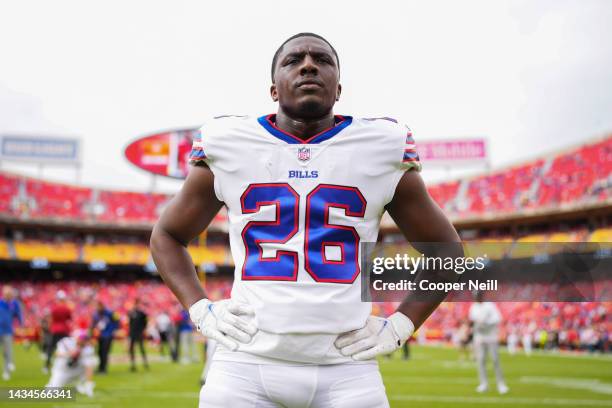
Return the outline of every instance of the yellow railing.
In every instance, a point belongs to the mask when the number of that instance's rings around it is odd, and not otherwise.
[[[15,241],[14,246],[17,259],[29,261],[38,258],[44,258],[51,262],[77,262],[79,255],[79,250],[77,244],[69,242],[57,243],[49,243],[38,241],[26,240],[28,241]]]

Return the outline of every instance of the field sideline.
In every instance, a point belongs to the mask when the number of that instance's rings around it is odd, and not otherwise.
[[[416,408],[455,407],[548,407],[552,406],[573,407],[612,407],[612,358],[608,356],[537,354],[531,356],[502,354],[502,367],[511,390],[507,395],[500,396],[493,389],[481,395],[474,391],[477,384],[475,363],[458,360],[456,350],[448,348],[414,346],[411,361],[401,361],[399,352],[391,359],[381,358],[380,364],[391,406]],[[53,403],[12,403],[0,400],[0,406],[31,407],[83,407],[94,408],[111,407],[115,408],[126,407],[135,408],[144,407],[167,406],[171,404],[172,408],[197,407],[201,364],[178,365],[156,359],[150,372],[129,373],[124,343],[118,342],[114,346],[113,362],[107,376],[96,376],[96,395],[92,398],[78,396],[77,401],[63,404]],[[2,382],[0,387],[42,387],[49,378],[41,373],[42,362],[36,349],[26,350],[18,344],[15,348],[17,370],[11,380]],[[157,356],[156,351],[150,350],[150,355]]]

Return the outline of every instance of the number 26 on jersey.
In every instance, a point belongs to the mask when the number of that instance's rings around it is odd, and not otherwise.
[[[360,238],[354,227],[333,224],[329,224],[330,208],[344,209],[347,216],[356,217],[365,217],[366,201],[358,188],[326,184],[320,184],[305,197],[306,207],[304,223],[304,268],[316,282],[345,283],[352,283],[359,274],[358,250]],[[273,280],[296,281],[298,271],[298,252],[278,249],[275,257],[263,257],[262,244],[285,244],[299,232],[299,207],[301,196],[287,183],[250,184],[241,197],[241,209],[243,214],[259,212],[262,206],[275,206],[275,217],[273,221],[249,221],[242,231],[242,239],[245,246],[245,259],[242,270],[242,280]],[[326,248],[335,250],[339,254],[333,261],[326,258]]]

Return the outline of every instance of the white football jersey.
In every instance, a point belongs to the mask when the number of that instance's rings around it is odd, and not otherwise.
[[[469,319],[473,322],[474,338],[483,341],[498,342],[498,331],[501,320],[501,315],[496,305],[492,302],[475,302],[470,306],[469,313]]]
[[[74,367],[69,367],[68,364],[71,354],[79,350],[79,346],[75,337],[69,336],[70,337],[65,337],[60,340],[57,345],[57,353],[52,370],[60,372],[80,369],[87,366],[91,366],[96,363],[95,351],[92,345],[86,345],[81,348],[79,355],[79,359],[77,363]]]
[[[330,345],[338,334],[363,327],[371,311],[371,304],[361,301],[359,254],[361,242],[376,242],[380,220],[404,171],[411,169],[421,170],[410,129],[388,118],[355,119],[348,116],[336,116],[336,125],[304,141],[277,128],[274,123],[275,114],[260,117],[236,116],[219,117],[206,122],[194,140],[190,163],[205,162],[214,174],[214,185],[217,198],[226,204],[228,211],[230,244],[235,266],[235,276],[231,298],[254,306],[259,332],[251,345],[239,349],[253,354],[296,361],[306,360],[295,356],[296,348],[304,346],[289,342],[259,341],[257,336],[282,337],[286,340],[294,335],[312,335],[320,350],[318,358],[306,358],[318,363],[338,362],[342,360],[327,357]],[[320,335],[325,341],[315,340]]]

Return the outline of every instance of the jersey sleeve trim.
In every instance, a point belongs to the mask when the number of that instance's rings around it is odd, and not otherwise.
[[[208,158],[204,150],[204,146],[203,146],[201,130],[198,130],[195,135],[193,140],[192,149],[189,155],[189,164],[194,165],[203,162]]]
[[[393,178],[385,199],[385,205],[392,201],[395,194],[395,191],[399,182],[406,171],[415,171],[420,172],[422,169],[415,142],[413,138],[412,132],[408,127],[404,127],[401,135],[396,134],[395,145],[393,149],[393,154],[397,161],[394,161],[394,167]],[[405,129],[406,133],[403,133]]]
[[[417,171],[421,171],[422,168],[416,146],[416,144],[413,138],[412,131],[408,128],[404,149],[404,153],[401,165],[401,169],[405,171],[413,170]]]
[[[221,187],[219,182],[219,178],[216,173],[217,171],[211,160],[205,150],[203,127],[202,126],[195,134],[193,138],[192,149],[189,155],[188,163],[193,166],[204,163],[206,164],[213,173],[214,177],[214,191],[218,200],[224,202],[223,196],[221,192]],[[213,151],[214,151],[211,146],[209,138],[206,142]],[[206,134],[210,136],[210,133]]]

